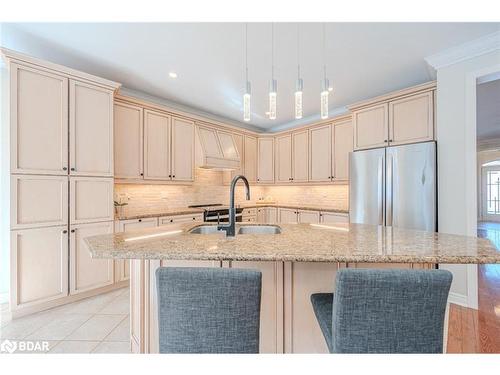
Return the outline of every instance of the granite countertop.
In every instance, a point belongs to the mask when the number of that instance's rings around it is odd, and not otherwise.
[[[126,220],[135,219],[156,217],[171,216],[181,215],[196,214],[203,214],[205,210],[197,208],[182,207],[180,208],[171,208],[159,211],[140,212],[140,214],[134,213],[130,213],[132,214],[127,213],[119,215],[115,215],[115,220]]]
[[[242,204],[238,206],[244,208],[262,208],[269,207],[284,208],[302,210],[317,211],[337,213],[348,214],[350,210],[346,209],[342,209],[316,205],[297,205],[277,203],[256,203],[252,204]]]
[[[174,208],[164,209],[160,211],[152,210],[154,211],[147,211],[139,213],[127,213],[114,216],[116,220],[125,220],[145,218],[168,216],[195,214],[204,213],[204,209],[184,207]],[[248,204],[241,204],[236,206],[239,208],[261,208],[268,207],[285,208],[317,211],[339,213],[348,214],[348,210],[321,206],[301,205],[295,205],[279,204],[275,203],[271,204],[263,204],[252,203]]]
[[[480,263],[500,263],[500,253],[489,240],[479,238],[361,224],[281,224],[282,234],[242,234],[235,237],[226,238],[223,233],[217,233],[204,235],[187,233],[189,229],[201,225],[190,223],[181,226],[177,229],[153,228],[114,234],[89,237],[85,239],[93,258],[136,259],[218,260],[279,261],[412,263],[454,263],[459,264]]]

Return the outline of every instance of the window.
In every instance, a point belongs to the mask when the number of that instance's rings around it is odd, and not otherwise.
[[[500,170],[486,170],[486,210],[488,215],[500,215]]]

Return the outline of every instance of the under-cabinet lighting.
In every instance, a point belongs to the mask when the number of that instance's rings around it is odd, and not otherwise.
[[[152,234],[140,236],[133,237],[127,238],[124,241],[126,242],[138,240],[147,239],[158,237],[167,236],[181,233],[184,231],[182,230],[176,230],[174,231],[170,231]]]

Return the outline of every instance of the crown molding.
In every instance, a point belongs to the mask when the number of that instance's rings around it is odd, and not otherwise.
[[[500,31],[486,35],[482,37],[448,49],[425,58],[428,65],[437,70],[484,54],[498,50],[500,50]]]
[[[498,138],[492,138],[480,140],[477,140],[477,145],[476,143],[477,151],[480,151],[500,150],[500,137]]]

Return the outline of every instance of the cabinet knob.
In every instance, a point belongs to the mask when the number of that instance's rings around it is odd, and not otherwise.
[[[73,167],[69,170],[73,171],[77,170]]]
[[[173,221],[173,219],[170,219],[171,224]]]
[[[193,217],[193,220],[196,220],[196,217]]]
[[[75,233],[75,229],[73,229],[72,228],[71,233]]]
[[[140,176],[144,176],[144,174],[142,173],[140,173]]]
[[[61,168],[65,171],[67,170],[67,167],[65,167]]]
[[[138,222],[142,222],[142,219],[138,219]]]
[[[171,176],[173,175],[168,175],[169,178],[173,177]]]
[[[388,143],[388,140],[384,140],[384,143]]]
[[[393,140],[391,139],[389,139],[389,142],[393,142]]]
[[[172,178],[175,178],[177,176],[173,175],[172,174]]]
[[[257,177],[257,181],[260,181],[259,177],[258,179]]]
[[[68,231],[67,230],[63,230],[63,234],[66,234]]]

